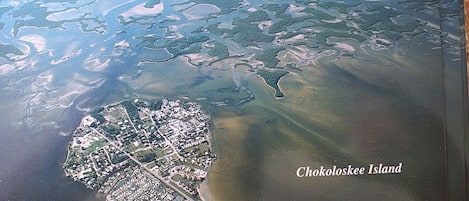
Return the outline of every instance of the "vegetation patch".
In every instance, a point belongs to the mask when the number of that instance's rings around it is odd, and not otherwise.
[[[270,71],[263,69],[259,69],[257,73],[257,74],[263,78],[265,82],[275,90],[275,96],[278,97],[284,97],[284,95],[280,90],[279,86],[278,85],[279,80],[285,75],[289,73],[288,71],[282,70]]]
[[[268,14],[268,13],[262,10],[257,10],[253,12],[244,12],[249,15],[248,16],[248,17],[242,19],[247,22],[255,22],[271,20],[271,19]]]
[[[347,8],[351,7],[355,7],[359,5],[361,3],[359,2],[339,2],[331,1],[329,2],[321,2],[319,5],[319,6],[329,10],[332,8],[337,8],[337,11],[343,14],[348,14]]]
[[[282,39],[288,39],[294,37],[298,35],[303,34],[302,32],[298,32],[292,31],[293,32],[288,32],[283,35],[277,38]]]
[[[227,47],[223,44],[219,42],[215,41],[214,43],[214,47],[208,51],[208,54],[211,56],[215,56],[219,59],[223,59],[228,57],[229,56],[229,52]]]
[[[121,105],[124,107],[128,114],[131,119],[140,119],[139,116],[137,107],[128,100],[121,102]]]
[[[91,146],[87,148],[84,152],[84,155],[87,155],[102,147],[107,143],[106,140],[101,139],[93,142],[92,142]]]
[[[309,16],[307,16],[294,18],[290,15],[288,14],[285,14],[281,15],[281,20],[273,24],[272,25],[269,29],[269,34],[278,33],[282,31],[287,31],[287,27],[296,23],[302,22],[311,17]]]
[[[276,58],[279,52],[285,50],[285,48],[283,47],[273,47],[265,50],[261,53],[256,55],[255,58],[255,59],[263,62],[266,67],[276,67],[278,63],[280,60]]]
[[[318,10],[314,8],[308,7],[301,11],[302,12],[309,13],[313,15],[315,20],[333,20],[337,18],[335,17]]]
[[[146,8],[153,8],[155,5],[160,3],[160,0],[150,0],[146,2],[144,6]]]
[[[407,32],[411,32],[420,25],[420,22],[416,20],[402,25],[398,25],[392,22],[391,19],[403,13],[390,8],[386,8],[383,6],[375,6],[367,9],[368,14],[362,14],[363,16],[361,18],[363,22],[361,25],[362,29],[367,31],[372,30],[386,30],[393,31],[398,33]]]
[[[208,41],[210,37],[204,36],[193,36],[191,37],[185,37],[169,41],[166,42],[164,46],[173,56],[173,58],[178,56],[181,55],[195,53],[199,53],[202,48],[200,45],[196,46],[192,44]]]
[[[162,100],[156,100],[158,101],[154,101],[150,102],[148,108],[151,110],[156,110],[154,111],[159,110],[160,110],[163,103]]]
[[[134,156],[138,161],[146,163],[149,162],[154,161],[156,158],[156,154],[151,150],[143,150],[135,153]]]
[[[264,42],[268,43],[272,42],[275,38],[274,36],[264,34],[257,24],[254,23],[254,22],[270,20],[270,16],[264,11],[259,10],[251,13],[246,13],[249,17],[241,18],[237,17],[233,19],[233,29],[218,28],[220,22],[213,24],[207,26],[207,30],[211,33],[221,36],[221,35],[226,34],[228,39],[229,38],[238,43],[242,46],[245,47],[252,45],[256,45],[256,42]]]
[[[255,42],[271,42],[276,38],[273,36],[263,34],[257,24],[252,24],[242,20],[238,18],[233,21],[235,28],[226,33],[230,34],[234,41],[239,43],[243,46],[245,47],[251,45],[255,45],[254,41]]]
[[[8,54],[21,55],[23,55],[23,52],[17,48],[11,45],[8,45],[0,43],[0,57],[2,57],[8,59]]]
[[[264,5],[263,8],[273,12],[275,12],[275,16],[280,16],[278,15],[284,14],[289,7],[291,5],[287,4],[267,4],[269,5]]]

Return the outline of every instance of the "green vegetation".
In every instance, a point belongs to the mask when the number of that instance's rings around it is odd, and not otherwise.
[[[74,170],[75,168],[76,167],[82,164],[84,159],[82,156],[78,156],[80,155],[76,152],[72,152],[70,149],[69,152],[69,158],[68,156],[63,166],[67,172],[71,169]]]
[[[174,174],[176,175],[173,175],[171,179],[174,181],[178,182],[179,181],[183,182],[184,181],[186,180],[179,174]]]
[[[6,58],[8,59],[7,55],[10,54],[19,55],[23,55],[23,52],[17,48],[11,45],[8,45],[0,43],[0,57]]]
[[[233,35],[233,40],[238,43],[245,47],[251,45],[255,45],[254,41],[255,42],[271,42],[276,38],[273,36],[271,36],[263,34],[261,30],[259,29],[257,25],[246,25],[244,26],[238,26],[241,27],[245,27],[244,31],[239,31],[243,29],[236,30],[238,31]]]
[[[144,7],[147,8],[153,8],[155,5],[160,3],[160,0],[149,0],[145,3]]]
[[[347,53],[343,53],[342,56],[347,57],[353,57],[354,55],[355,54]]]
[[[337,18],[333,16],[332,16],[321,11],[319,11],[314,8],[309,7],[307,8],[306,8],[302,11],[301,12],[309,13],[313,15],[315,20],[333,20]]]
[[[284,14],[282,15],[281,16],[281,20],[273,24],[272,25],[269,29],[269,34],[276,33],[278,33],[282,31],[287,31],[287,27],[296,23],[301,22],[311,17],[309,16],[299,17],[295,18],[291,17],[292,16],[288,14]]]
[[[180,151],[180,154],[183,155],[187,153],[195,154],[197,158],[199,158],[207,154],[204,153],[206,152],[210,153],[210,147],[209,149],[208,143],[204,142],[206,143],[202,143],[194,147],[188,148]]]
[[[107,120],[102,116],[104,115],[99,114],[105,109],[102,107],[100,107],[94,110],[90,113],[92,117],[96,119],[98,122],[103,123]]]
[[[63,21],[50,21],[46,18],[49,13],[48,12],[46,7],[40,7],[37,3],[33,2],[30,2],[25,4],[21,6],[21,8],[16,10],[13,12],[13,16],[15,19],[19,19],[15,22],[13,32],[15,36],[20,28],[24,26],[43,27],[47,27],[51,29],[54,28],[58,28],[62,27]],[[21,19],[22,18],[26,18],[24,17],[29,16],[31,17],[25,19]]]
[[[349,7],[354,7],[359,5],[361,3],[359,2],[348,2],[350,1],[342,2],[329,1],[327,2],[323,2],[319,3],[319,6],[324,8],[328,10],[331,10],[331,8],[337,8],[337,11],[343,14],[348,14],[347,9]]]
[[[124,161],[128,159],[128,156],[124,154],[115,155],[115,154],[111,156],[111,163],[116,164]]]
[[[234,65],[234,68],[236,68],[240,66],[245,66],[251,69],[252,69],[252,65],[247,63],[238,63]]]
[[[414,21],[403,25],[390,24],[386,24],[386,26],[382,29],[385,30],[390,30],[395,31],[399,33],[409,32],[413,32],[416,28],[420,26],[420,22],[418,21]]]
[[[268,14],[268,13],[262,10],[257,10],[253,12],[244,12],[249,15],[248,16],[248,17],[242,19],[245,20],[247,22],[253,22],[266,21],[271,19]]]
[[[221,24],[221,22],[216,22],[218,23],[211,24],[207,26],[207,30],[211,33],[218,35],[221,35],[226,32],[230,32],[229,31],[228,29],[222,29],[218,28],[219,24]]]
[[[101,148],[107,143],[106,140],[102,139],[92,142],[91,146],[87,148],[84,152],[85,155],[87,155],[93,152],[99,148]]]
[[[411,22],[404,25],[397,25],[392,22],[391,19],[392,18],[402,14],[402,13],[393,9],[389,9],[382,6],[373,6],[366,11],[372,13],[366,14],[362,14],[363,16],[361,17],[364,21],[361,26],[363,30],[388,30],[396,32],[410,32],[414,30],[420,23],[416,21]]]
[[[138,36],[134,38],[141,40],[141,44],[140,42],[137,46],[139,46],[141,45],[145,47],[152,48],[157,48],[157,46],[155,46],[155,42],[161,39],[153,35],[149,35],[147,36]],[[117,18],[121,17],[123,16],[120,16]]]
[[[118,139],[115,137],[121,133],[121,132],[120,128],[115,125],[111,124],[108,125],[102,128],[108,133],[104,134],[107,135],[105,136],[113,140],[114,140]]]
[[[160,110],[163,103],[162,100],[157,100],[159,101],[154,101],[150,102],[149,107],[147,107],[151,110],[155,110],[153,111]]]
[[[38,18],[32,18],[34,19],[24,20],[17,20],[14,26],[14,35],[16,35],[21,27],[27,26],[40,27],[46,27],[50,29],[57,28],[61,28],[63,23],[64,22],[50,21]]]
[[[192,150],[196,153],[197,157],[202,157],[203,155],[207,155],[204,153],[210,153],[210,146],[209,148],[208,143],[201,143]]]
[[[153,161],[156,159],[156,154],[151,150],[143,150],[135,153],[134,156],[138,161],[145,163]]]
[[[259,75],[263,78],[265,82],[275,90],[275,96],[278,97],[284,97],[284,95],[280,90],[278,84],[280,78],[289,73],[288,71],[280,70],[273,71],[269,71],[264,69],[259,69],[257,73]]]
[[[174,57],[181,55],[196,53],[199,53],[201,51],[202,47],[200,46],[191,46],[191,47],[181,50],[182,49],[172,48],[166,48],[173,56]]]
[[[166,42],[164,46],[173,56],[174,57],[176,57],[180,55],[194,53],[199,53],[202,47],[200,46],[193,46],[194,43],[204,42],[210,39],[206,36],[193,36],[191,37],[185,37],[169,41]]]
[[[17,19],[14,25],[13,34],[16,35],[21,27],[29,26],[34,27],[45,27],[49,29],[58,28],[63,28],[63,24],[66,22],[78,22],[81,26],[82,30],[87,31],[95,31],[99,33],[103,33],[106,26],[103,21],[98,20],[97,17],[93,18],[86,16],[82,16],[76,19],[65,20],[57,21],[49,21],[47,18],[48,15],[52,13],[47,7],[43,7],[39,2],[35,1],[22,5],[19,9],[15,9],[12,13],[13,18]],[[87,27],[90,25],[85,21],[94,21],[92,22],[100,25],[92,28]],[[76,0],[57,1],[49,0],[49,2],[65,2],[76,3]],[[76,7],[77,9],[85,6],[93,4],[95,2],[89,2]],[[92,13],[88,13],[88,15]]]
[[[243,46],[255,45],[254,41],[255,42],[271,42],[276,38],[273,36],[263,34],[259,27],[255,24],[251,24],[251,23],[241,19],[242,18],[235,18],[233,21],[234,28],[230,30],[226,31],[233,39],[236,43],[237,42]]]
[[[309,44],[304,41],[294,41],[293,44],[295,46],[299,46],[303,45],[308,46],[308,45]]]
[[[120,103],[126,110],[131,119],[140,119],[139,116],[137,107],[132,103],[128,100],[124,101]]]
[[[206,27],[200,27],[190,32],[193,34],[200,33],[203,33],[205,28]],[[168,20],[164,20],[162,23],[167,21]]]
[[[156,19],[157,14],[156,16],[150,16],[152,15],[146,16],[129,16],[128,19],[124,19],[124,17],[120,15],[116,17],[121,25],[127,26],[127,25],[135,23],[141,25],[147,25],[149,29],[155,25],[154,22]]]
[[[271,11],[275,12],[275,16],[280,16],[278,15],[284,14],[289,7],[291,5],[287,4],[266,4],[268,5],[264,5],[263,8],[268,10]]]
[[[259,10],[251,13],[247,12],[248,16],[244,18],[235,17],[232,23],[234,27],[231,29],[218,28],[220,22],[213,24],[207,26],[207,30],[211,33],[215,34],[220,36],[227,33],[227,38],[231,38],[234,41],[240,44],[241,46],[246,47],[252,45],[256,45],[256,42],[264,42],[268,43],[272,42],[275,38],[274,36],[264,34],[257,24],[252,23],[255,22],[269,20],[271,19],[266,12],[261,10]]]
[[[96,119],[99,123],[103,123],[107,120],[103,117],[104,116],[98,113],[92,113],[91,116]]]
[[[347,26],[345,21],[341,21],[337,23],[329,23],[323,24],[325,27],[330,28],[336,29],[343,30],[347,31],[351,29]]]
[[[219,59],[223,59],[228,57],[229,56],[229,52],[227,47],[223,44],[219,42],[215,41],[214,44],[214,48],[210,49],[208,52],[209,55],[211,56],[215,56]]]
[[[388,31],[383,34],[387,37],[392,40],[397,40],[401,38],[401,33],[408,32],[412,32],[420,25],[420,21],[416,20],[409,22],[405,24],[396,24],[392,22],[391,18],[398,16],[403,13],[399,11],[381,6],[375,6],[368,9],[367,12],[371,12],[366,14],[362,14],[361,19],[353,18],[353,20],[361,24],[362,29],[368,31]]]
[[[208,40],[209,38],[206,36],[194,36],[192,37],[185,37],[169,41],[164,45],[167,47],[179,47],[179,49],[184,49],[190,46],[191,44],[199,42],[204,42]]]
[[[263,62],[266,67],[276,67],[278,63],[280,60],[276,58],[277,54],[281,51],[285,50],[285,48],[283,47],[273,47],[265,50],[260,54],[255,55],[255,59]]]

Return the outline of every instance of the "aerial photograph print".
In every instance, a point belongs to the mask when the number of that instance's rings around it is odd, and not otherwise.
[[[468,129],[467,79],[463,6],[461,0],[163,0],[4,0],[0,5],[0,201],[96,201],[164,200],[189,201],[362,201],[371,200],[452,201],[469,200]]]

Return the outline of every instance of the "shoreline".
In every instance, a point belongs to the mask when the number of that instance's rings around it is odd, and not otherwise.
[[[208,178],[205,180],[198,186],[197,191],[199,195],[199,198],[203,201],[215,201],[215,200],[211,192],[210,191],[208,182]]]

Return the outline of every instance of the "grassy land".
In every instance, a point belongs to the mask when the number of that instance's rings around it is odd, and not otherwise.
[[[91,145],[91,146],[87,148],[84,152],[85,155],[87,155],[91,153],[99,148],[103,147],[107,142],[105,141],[107,140],[102,139],[100,140],[94,141]]]

